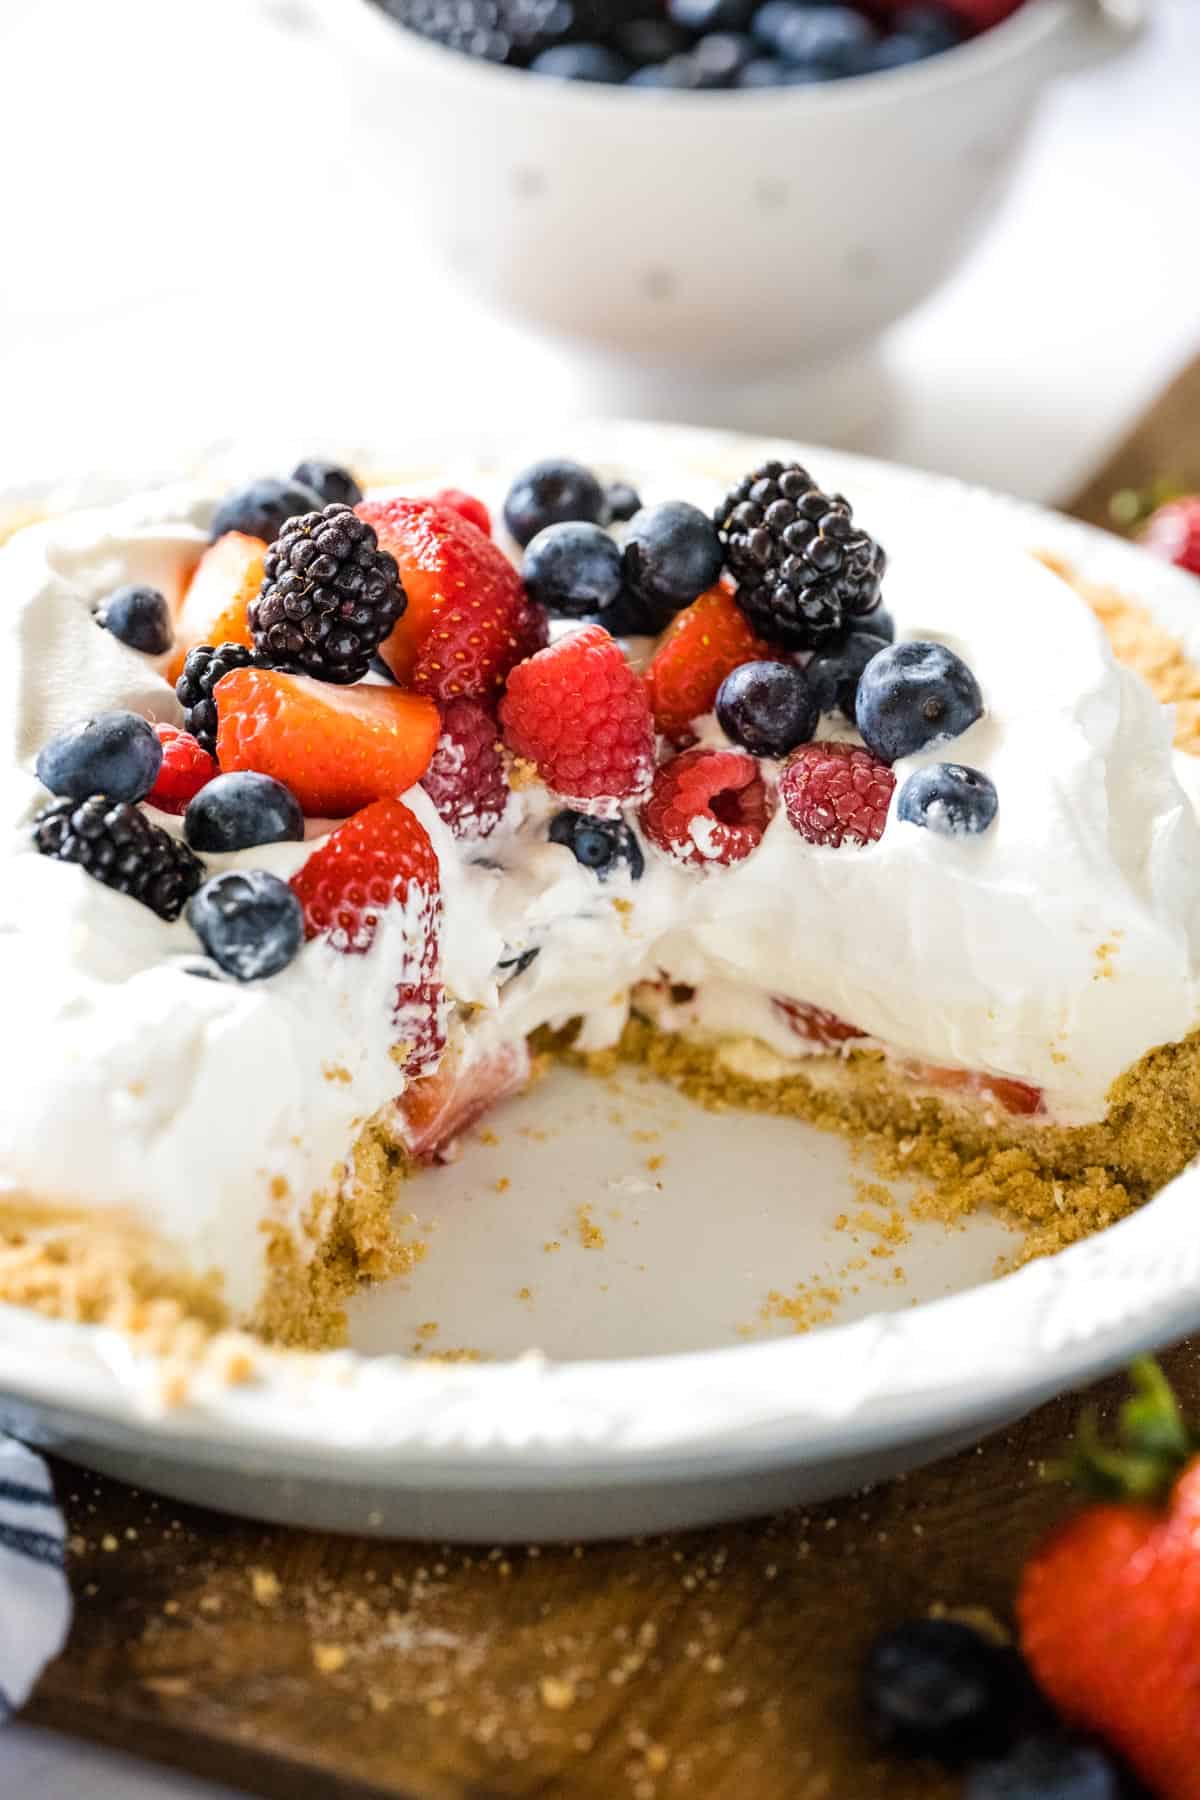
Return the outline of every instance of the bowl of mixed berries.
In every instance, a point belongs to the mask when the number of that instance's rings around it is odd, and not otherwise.
[[[841,387],[830,364],[851,362],[882,330],[928,295],[952,270],[997,202],[1046,86],[1056,74],[1111,53],[1137,34],[1141,0],[753,0],[307,0],[328,57],[340,56],[365,113],[374,114],[405,214],[478,297],[591,355],[606,407],[712,421],[716,387],[727,389],[719,417],[738,423],[737,388],[751,386]]]

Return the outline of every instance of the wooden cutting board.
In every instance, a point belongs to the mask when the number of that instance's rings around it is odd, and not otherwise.
[[[392,1545],[254,1526],[146,1495],[60,1463],[55,1474],[68,1519],[77,1616],[68,1651],[45,1673],[27,1717],[280,1800],[470,1800],[557,1795],[610,1800],[950,1800],[958,1785],[932,1766],[874,1757],[862,1734],[856,1684],[864,1646],[881,1627],[934,1606],[981,1608],[1006,1619],[1023,1555],[1065,1502],[1038,1474],[1069,1434],[1079,1401],[1065,1398],[977,1449],[859,1496],[741,1526],[609,1546],[504,1550]],[[1196,362],[1073,505],[1080,516],[1105,524],[1110,493],[1167,472],[1200,489],[1200,361]],[[1200,1416],[1200,1359],[1191,1343],[1164,1359],[1187,1405]],[[1106,1383],[1093,1396],[1107,1412],[1121,1383]]]

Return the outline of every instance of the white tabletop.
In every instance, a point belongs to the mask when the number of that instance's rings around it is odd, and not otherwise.
[[[578,408],[573,372],[558,353],[477,312],[438,270],[415,260],[386,168],[346,109],[328,135],[294,128],[339,100],[304,34],[287,29],[288,0],[212,0],[188,7],[155,0],[0,0],[0,164],[7,172],[0,274],[0,483],[93,464],[153,463],[155,444],[202,443],[246,431],[267,414],[313,434],[314,449],[337,426],[379,436],[462,422],[464,395],[482,420],[549,428]],[[1136,53],[1057,89],[997,226],[954,282],[893,334],[886,348],[894,416],[870,446],[880,453],[1048,500],[1071,490],[1200,340],[1200,152],[1193,111],[1200,66],[1200,7],[1195,0],[1155,0],[1156,27]],[[0,1734],[0,1793],[70,1800],[232,1800],[231,1793],[22,1726]],[[330,194],[345,211],[347,237],[372,235],[369,280],[304,292],[284,234],[269,229],[275,200],[318,212]],[[331,345],[364,380],[339,415],[311,412],[312,397],[284,371]],[[453,360],[453,394],[442,371]]]

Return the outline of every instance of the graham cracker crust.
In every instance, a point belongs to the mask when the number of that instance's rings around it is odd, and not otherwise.
[[[670,1082],[706,1108],[781,1113],[851,1138],[883,1178],[923,1178],[915,1210],[953,1223],[987,1206],[1021,1226],[1025,1257],[1053,1252],[1113,1222],[1148,1198],[1200,1153],[1200,1032],[1152,1051],[1113,1085],[1106,1119],[1074,1130],[972,1111],[913,1089],[890,1071],[881,1053],[865,1051],[818,1059],[828,1072],[819,1083],[800,1070],[775,1080],[750,1079],[721,1060],[726,1047],[678,1038],[635,1016],[614,1049],[581,1058],[571,1049],[570,1034],[536,1033],[534,1047],[602,1073],[624,1060]],[[126,1219],[22,1196],[0,1198],[0,1299],[56,1318],[118,1327],[161,1355],[179,1392],[187,1370],[217,1366],[231,1380],[247,1378],[254,1340],[308,1350],[345,1342],[345,1302],[361,1284],[410,1272],[424,1255],[424,1244],[407,1238],[394,1213],[401,1182],[416,1172],[378,1119],[367,1123],[353,1147],[347,1174],[311,1199],[298,1237],[278,1222],[267,1221],[269,1279],[247,1328],[253,1340],[232,1329],[219,1275],[183,1270],[172,1247]],[[1072,585],[1096,613],[1120,660],[1140,672],[1160,701],[1176,707],[1176,745],[1200,755],[1200,671],[1142,607],[1111,589],[1080,581],[1056,557],[1042,555],[1044,564]]]
[[[1152,1051],[1114,1084],[1104,1121],[1068,1129],[963,1106],[914,1089],[890,1070],[881,1051],[813,1057],[820,1079],[799,1069],[777,1079],[750,1078],[730,1066],[730,1043],[707,1043],[666,1033],[647,1019],[634,1016],[614,1049],[580,1055],[570,1048],[570,1029],[552,1041],[556,1055],[597,1075],[610,1074],[618,1062],[640,1065],[650,1076],[667,1081],[710,1111],[738,1110],[787,1116],[849,1138],[883,1179],[920,1178],[928,1182],[914,1203],[917,1214],[954,1223],[985,1207],[1002,1214],[1020,1228],[1023,1238],[1022,1260],[1053,1252],[1113,1222],[1150,1197],[1200,1152],[1200,1033]]]

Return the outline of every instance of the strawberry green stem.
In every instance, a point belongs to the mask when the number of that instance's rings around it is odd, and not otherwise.
[[[1177,1401],[1159,1365],[1151,1358],[1139,1358],[1129,1370],[1134,1393],[1123,1403],[1118,1414],[1116,1444],[1106,1445],[1101,1439],[1095,1413],[1091,1409],[1082,1415],[1070,1456],[1046,1468],[1048,1476],[1069,1481],[1093,1498],[1153,1503],[1163,1500],[1200,1444],[1182,1415]]]

